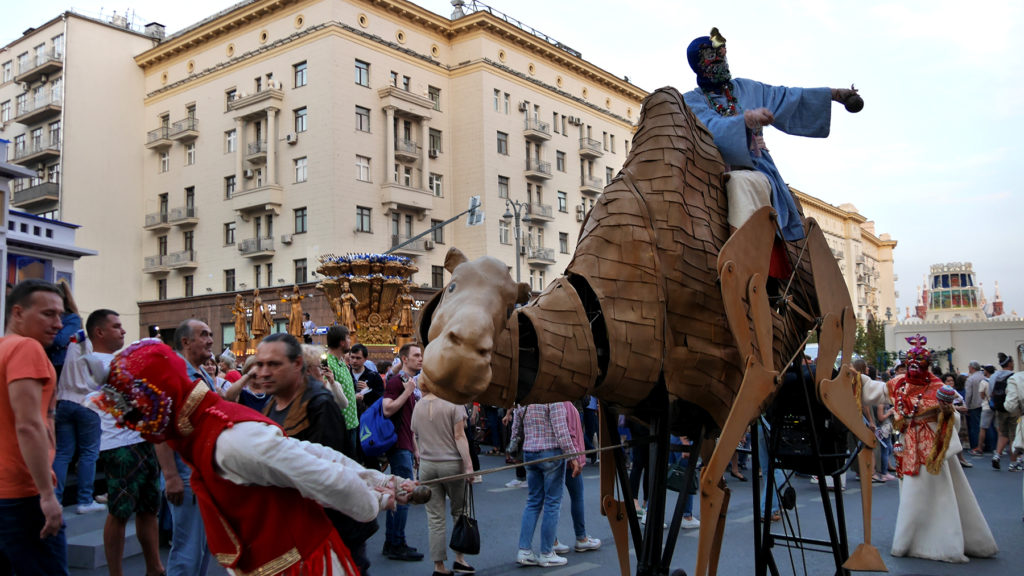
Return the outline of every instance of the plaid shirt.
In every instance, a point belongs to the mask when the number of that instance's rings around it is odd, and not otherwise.
[[[526,407],[525,417],[521,417],[519,410],[515,413],[513,425],[513,436],[520,426],[525,426],[523,452],[530,452],[557,449],[564,453],[572,453],[576,451],[572,441],[567,423],[567,413],[562,402],[547,404],[535,404]]]

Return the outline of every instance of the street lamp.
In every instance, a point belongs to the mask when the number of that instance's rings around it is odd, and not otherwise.
[[[516,282],[521,282],[520,264],[521,222],[530,223],[531,219],[529,215],[529,204],[515,200],[511,200],[507,198],[505,199],[506,211],[502,217],[504,221],[514,218],[515,254],[516,268]]]

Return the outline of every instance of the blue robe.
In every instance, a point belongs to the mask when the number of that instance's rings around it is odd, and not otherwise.
[[[758,157],[749,150],[751,132],[745,125],[743,111],[747,109],[766,108],[773,113],[775,120],[772,126],[788,134],[811,137],[827,137],[830,129],[831,109],[831,88],[792,88],[771,86],[747,79],[733,78],[732,82],[734,87],[733,96],[737,99],[735,116],[722,116],[709,105],[703,92],[699,88],[684,94],[684,101],[712,134],[725,163],[734,168],[752,168],[765,174],[771,183],[773,206],[778,214],[778,221],[783,238],[790,241],[798,240],[804,237],[802,223],[794,200],[787,185],[779,173],[768,151],[763,149]],[[727,107],[725,95],[711,95],[715,102]]]

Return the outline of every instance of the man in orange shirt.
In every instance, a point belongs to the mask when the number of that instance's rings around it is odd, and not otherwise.
[[[67,575],[66,543],[62,518],[62,508],[55,495],[55,477],[52,467],[55,454],[55,437],[54,426],[56,374],[44,351],[62,326],[61,317],[64,308],[60,293],[55,285],[39,280],[26,280],[14,287],[7,299],[7,324],[5,336],[0,339],[0,550],[18,576]]]

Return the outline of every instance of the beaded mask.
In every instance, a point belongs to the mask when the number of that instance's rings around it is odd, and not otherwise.
[[[171,348],[154,338],[147,338],[131,344],[112,359],[110,373],[98,396],[93,401],[100,408],[114,417],[118,426],[138,431],[151,441],[160,442],[176,432],[171,424],[174,408],[181,403],[193,386],[187,375],[185,363]]]
[[[688,63],[697,76],[697,82],[701,89],[708,91],[718,91],[731,84],[731,74],[726,56],[725,40],[718,32],[717,28],[713,28],[710,36],[700,37],[692,41],[687,50]]]
[[[927,342],[927,338],[919,334],[906,338],[907,342],[911,344],[910,350],[906,353],[907,373],[907,380],[916,384],[921,384],[929,382],[930,352],[924,346]]]

